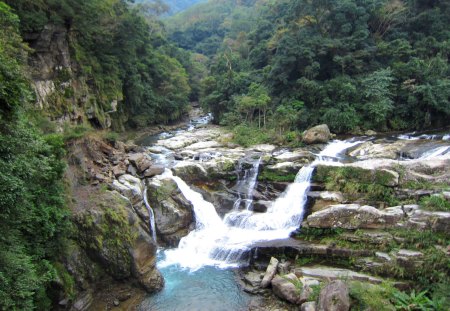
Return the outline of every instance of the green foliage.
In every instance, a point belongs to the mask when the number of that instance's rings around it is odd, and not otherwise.
[[[68,212],[65,207],[64,187],[62,181],[65,166],[62,157],[64,153],[62,139],[59,135],[42,136],[27,119],[23,109],[28,103],[30,92],[27,79],[23,73],[24,49],[18,34],[18,19],[4,3],[0,2],[0,74],[0,168],[0,246],[2,250],[0,254],[0,310],[14,310],[49,309],[51,302],[47,296],[46,290],[57,276],[56,272],[50,261],[57,260],[68,226]]]
[[[77,62],[76,71],[61,70],[55,78],[57,91],[49,99],[53,117],[58,117],[68,112],[78,98],[80,102],[86,102],[83,108],[93,114],[92,123],[95,127],[107,127],[107,113],[115,120],[114,125],[119,129],[123,128],[122,122],[128,119],[130,125],[135,127],[178,120],[185,111],[190,91],[185,67],[194,73],[197,68],[193,69],[189,53],[181,53],[167,42],[163,28],[155,16],[158,12],[130,6],[128,1],[116,0],[83,0],[79,1],[65,0],[43,0],[31,2],[26,0],[6,0],[16,11],[20,17],[20,24],[23,34],[27,35],[39,33],[48,24],[67,29],[72,60]],[[81,82],[67,87],[58,87],[64,83],[74,80]],[[113,113],[111,105],[117,101],[119,110]],[[84,98],[88,92],[88,101]],[[178,59],[183,60],[183,66]],[[1,64],[7,66],[6,61]]]
[[[275,172],[266,170],[263,170],[258,176],[258,180],[260,181],[273,182],[287,182],[291,183],[295,180],[296,174],[293,173],[280,175]]]
[[[444,211],[449,212],[450,210],[450,202],[445,199],[444,196],[440,195],[433,195],[431,196],[422,198],[419,203],[425,210],[434,211]]]
[[[179,46],[211,57],[211,77],[201,100],[213,112],[216,122],[226,121],[227,125],[236,125],[260,116],[253,97],[248,87],[253,84],[265,86],[270,100],[267,104],[267,125],[280,131],[303,129],[324,121],[336,132],[349,132],[358,127],[364,129],[389,130],[420,129],[448,125],[450,113],[449,80],[450,67],[448,62],[450,34],[448,30],[450,7],[445,1],[435,1],[425,4],[421,1],[396,1],[374,0],[327,1],[287,0],[276,1],[258,0],[246,1],[224,0],[205,3],[167,20],[171,37]],[[292,109],[288,102],[303,102],[302,109]]]
[[[243,145],[241,146],[247,147],[258,144],[269,143],[270,141],[270,136],[266,132],[262,131],[256,127],[249,125],[237,125],[233,130],[233,141],[238,144]]]
[[[380,285],[373,285],[368,283],[358,282],[351,282],[349,288],[349,293],[352,300],[352,310],[378,310],[383,311],[396,310],[395,306],[390,301],[395,293],[397,293],[397,290],[387,283],[384,283]]]
[[[421,310],[435,310],[432,306],[432,302],[426,295],[428,291],[424,291],[417,293],[413,290],[411,293],[407,294],[408,293],[398,291],[393,294],[395,303],[396,310],[412,311]]]

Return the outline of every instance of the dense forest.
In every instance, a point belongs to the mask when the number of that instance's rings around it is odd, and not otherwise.
[[[53,79],[65,82],[72,79],[81,79],[85,80],[90,92],[96,94],[92,100],[104,111],[111,111],[111,102],[120,101],[119,110],[115,117],[123,119],[123,115],[129,116],[128,126],[144,126],[148,124],[169,122],[180,118],[186,110],[190,91],[186,70],[179,62],[184,60],[180,53],[166,40],[163,27],[157,16],[165,11],[157,5],[131,7],[128,1],[119,0],[113,1],[98,0],[92,1],[74,1],[70,0],[58,1],[45,0],[36,2],[24,1],[7,1],[15,10],[21,21],[20,26],[21,32],[26,39],[44,30],[49,24],[53,27],[63,27],[68,30],[71,57],[76,63],[69,72],[63,70]],[[76,96],[76,90],[64,89],[63,103]],[[59,103],[64,111],[64,104]]]
[[[233,126],[245,123],[274,130],[281,133],[303,129],[318,123],[326,123],[337,133],[356,132],[366,129],[382,131],[436,128],[447,125],[450,115],[450,68],[448,64],[450,41],[450,4],[446,1],[401,1],[397,0],[345,1],[268,1],[264,0],[228,1],[210,1],[173,17],[170,24],[171,37],[179,46],[211,57],[211,75],[203,80],[203,102],[214,114],[216,122]]]
[[[57,278],[57,270],[54,264],[63,243],[68,227],[68,212],[65,207],[65,192],[62,177],[65,167],[63,160],[64,153],[62,137],[55,135],[42,136],[27,117],[27,109],[31,104],[32,94],[30,86],[26,78],[25,62],[26,58],[24,53],[26,49],[18,32],[19,20],[4,3],[0,1],[0,155],[0,211],[0,267],[0,308],[4,310],[12,309],[17,310],[48,309],[51,303],[46,292],[49,284]]]

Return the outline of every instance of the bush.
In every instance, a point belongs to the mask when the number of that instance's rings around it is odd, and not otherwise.
[[[236,143],[245,147],[247,147],[258,144],[269,143],[271,140],[269,135],[263,130],[259,128],[247,125],[237,125],[233,130],[234,135],[233,140]]]

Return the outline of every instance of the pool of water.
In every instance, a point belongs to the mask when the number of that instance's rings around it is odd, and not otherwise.
[[[150,296],[143,301],[137,310],[144,311],[202,311],[206,310],[211,311],[232,311],[247,310],[247,306],[250,300],[250,296],[241,290],[236,282],[233,270],[224,270],[213,267],[204,267],[194,272],[189,271],[173,265],[159,269],[163,275],[165,280],[165,288],[160,292]],[[158,260],[164,259],[164,251],[160,251]]]

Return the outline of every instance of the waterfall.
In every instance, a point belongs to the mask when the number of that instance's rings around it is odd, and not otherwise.
[[[213,205],[203,199],[202,195],[192,190],[181,178],[172,175],[171,171],[167,170],[165,175],[175,181],[184,195],[193,205],[196,218],[196,228],[185,237],[181,239],[178,248],[166,251],[166,258],[159,266],[166,266],[177,264],[184,268],[195,270],[207,265],[212,265],[225,268],[240,265],[244,253],[248,252],[256,242],[288,238],[291,232],[297,229],[303,219],[305,205],[313,171],[316,165],[323,161],[336,161],[338,157],[344,150],[362,142],[356,141],[333,141],[318,155],[318,159],[311,164],[300,169],[293,183],[288,186],[286,190],[268,209],[266,213],[255,213],[250,210],[233,210],[226,215],[223,220],[218,215]]]
[[[238,177],[237,182],[235,188],[238,195],[238,199],[234,202],[233,209],[238,210],[243,200],[245,203],[245,209],[249,211],[252,207],[253,199],[253,192],[256,186],[259,169],[262,157],[259,157],[256,161],[252,163],[252,167],[248,169],[243,169],[243,160],[239,161],[238,170]],[[241,178],[240,172],[245,171]],[[242,194],[244,194],[244,198],[242,198]]]
[[[156,228],[155,222],[155,218],[153,210],[148,202],[147,193],[148,188],[146,186],[143,193],[143,196],[144,202],[149,214],[149,222],[150,228],[152,235],[153,241],[154,239],[155,244],[157,243]]]
[[[434,158],[434,157],[446,155],[450,151],[450,147],[448,146],[440,146],[427,151],[420,156],[419,159],[427,159]]]

